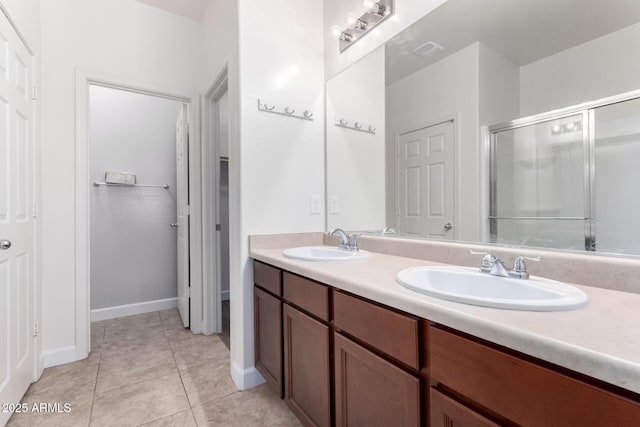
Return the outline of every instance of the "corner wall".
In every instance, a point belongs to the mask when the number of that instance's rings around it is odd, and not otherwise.
[[[275,0],[271,2],[256,0],[239,0],[240,126],[239,147],[231,147],[230,160],[237,152],[240,162],[239,182],[241,182],[239,247],[235,246],[234,228],[231,232],[232,251],[231,268],[231,320],[232,378],[242,390],[264,381],[254,368],[253,285],[252,265],[248,255],[248,236],[252,234],[323,231],[325,226],[324,207],[324,97],[322,2],[315,0]],[[288,105],[299,113],[308,110],[314,114],[314,121],[308,121],[257,111],[258,98],[276,106],[281,111]],[[320,214],[310,214],[310,196],[319,196],[321,201]],[[232,198],[231,208],[237,207]],[[235,179],[233,170],[229,179]]]

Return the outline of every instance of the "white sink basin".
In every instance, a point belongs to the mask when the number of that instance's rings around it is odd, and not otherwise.
[[[570,310],[585,306],[588,298],[584,292],[567,284],[534,276],[527,279],[520,279],[495,276],[479,272],[477,268],[440,266],[419,267],[402,270],[397,276],[398,283],[409,289],[431,296],[453,301],[475,305],[516,310],[549,311]]]
[[[284,256],[289,258],[308,261],[345,261],[359,259],[366,257],[370,254],[366,251],[360,250],[356,252],[347,251],[335,247],[321,246],[314,246],[312,247],[299,247],[287,249],[283,252]]]

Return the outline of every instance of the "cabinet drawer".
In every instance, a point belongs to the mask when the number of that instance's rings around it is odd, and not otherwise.
[[[640,404],[600,388],[468,339],[431,326],[429,333],[430,341],[429,347],[432,379],[518,424],[529,426],[618,426],[637,426],[640,420]]]
[[[417,378],[376,355],[342,335],[334,333],[335,358],[335,407],[336,427],[351,426],[385,427],[389,426],[406,427],[415,427],[420,425],[420,384]]]
[[[254,260],[253,264],[254,274],[254,283],[259,286],[277,296],[282,296],[282,287],[281,270],[258,261]]]
[[[397,360],[415,369],[419,369],[418,332],[418,319],[413,318],[345,294],[334,290],[334,321],[336,328],[340,329],[376,348]]]
[[[329,318],[329,288],[326,286],[296,275],[284,271],[283,276],[283,295],[284,299],[296,306],[321,319],[328,322]]]
[[[436,390],[432,388],[430,390],[430,397],[431,405],[429,413],[430,413],[431,427],[449,427],[453,426],[476,427],[499,427],[499,425]]]

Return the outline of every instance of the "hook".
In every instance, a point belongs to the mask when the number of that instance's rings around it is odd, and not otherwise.
[[[360,130],[363,126],[364,125],[357,123],[359,122],[355,122],[354,126],[355,126],[356,129]]]
[[[288,115],[292,115],[295,111],[295,109],[291,109],[288,105],[286,108],[285,106],[284,112]]]
[[[340,125],[343,126],[347,126],[349,122],[344,120],[344,119],[341,118],[339,121]]]
[[[303,116],[308,119],[312,118],[313,117],[313,113],[311,113],[307,110],[306,110],[303,112]]]
[[[372,133],[374,133],[376,130],[376,128],[375,128],[370,125],[368,127],[368,131]]]

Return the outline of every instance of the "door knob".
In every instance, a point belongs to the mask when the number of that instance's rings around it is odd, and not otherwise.
[[[11,241],[7,240],[1,240],[0,243],[0,249],[5,250],[9,249],[10,248],[12,244]]]
[[[170,222],[170,227],[174,228],[178,226],[178,223],[176,222],[172,222],[171,224]]]
[[[446,223],[444,226],[445,231],[450,231],[453,227],[454,226],[450,223]]]

